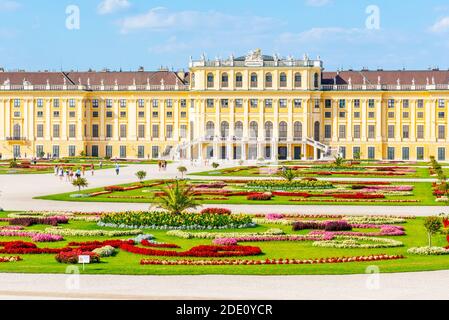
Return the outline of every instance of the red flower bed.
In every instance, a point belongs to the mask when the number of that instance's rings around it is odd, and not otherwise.
[[[142,240],[140,244],[146,247],[164,248],[179,248],[181,247],[175,244],[165,243],[158,244],[160,243],[153,243],[147,240]]]
[[[258,255],[262,253],[261,249],[257,247],[245,246],[208,246],[206,245],[194,247],[187,251],[183,252],[170,251],[162,250],[157,250],[145,248],[141,248],[136,246],[127,244],[124,244],[120,246],[122,250],[133,253],[142,255],[161,256],[184,257],[219,257],[242,256],[247,256]]]
[[[231,210],[223,208],[205,208],[199,213],[204,214],[212,214],[225,215],[229,215],[232,213]]]
[[[54,216],[56,217],[38,218],[31,218],[27,217],[17,218],[13,218],[9,220],[9,224],[12,225],[18,225],[22,226],[27,227],[39,224],[49,225],[53,226],[57,226],[59,224],[66,224],[68,223],[68,219],[67,217],[59,216],[58,217]]]
[[[121,186],[108,186],[104,188],[105,191],[114,192],[120,192],[125,191],[125,188]]]
[[[59,263],[73,264],[77,264],[78,262],[78,257],[81,255],[86,256],[90,256],[90,263],[96,263],[100,262],[100,258],[97,254],[87,251],[85,252],[81,250],[72,250],[74,251],[65,252],[61,252],[56,255],[55,258]]]
[[[261,201],[265,201],[273,199],[271,194],[263,193],[253,193],[255,194],[250,194],[247,196],[247,200]]]
[[[295,259],[268,259],[260,261],[261,260],[206,260],[208,261],[200,260],[171,260],[173,261],[154,259],[142,259],[140,262],[141,265],[199,265],[227,266],[240,265],[278,265],[301,264],[320,264],[339,263],[362,262],[396,260],[405,258],[401,255],[392,255],[380,254],[378,255],[347,257],[324,258],[316,259],[307,259],[303,260]]]
[[[62,248],[39,248],[33,243],[26,242],[20,241],[14,241],[10,242],[1,242],[0,245],[4,249],[0,249],[0,253],[7,254],[51,254],[58,253],[64,251],[72,251],[73,249],[68,247]]]
[[[312,196],[310,193],[304,192],[286,192],[278,191],[274,191],[271,193],[275,196],[281,196],[304,197],[306,198]]]

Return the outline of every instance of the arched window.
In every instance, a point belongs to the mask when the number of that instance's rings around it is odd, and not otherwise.
[[[208,73],[207,78],[207,87],[210,88],[214,87],[214,75],[212,73]]]
[[[319,88],[319,77],[318,73],[315,73],[314,76],[314,86],[315,88]]]
[[[317,122],[315,122],[314,127],[314,140],[316,141],[320,141],[320,124],[317,120]]]
[[[243,123],[240,121],[239,121],[235,123],[235,134],[236,138],[237,138],[241,139],[243,136]]]
[[[249,137],[253,139],[257,139],[258,137],[258,123],[256,121],[252,121],[250,124],[249,129]]]
[[[256,73],[252,73],[250,77],[251,84],[251,88],[256,88],[258,85],[258,77]]]
[[[280,75],[280,87],[286,87],[287,85],[287,77],[286,73],[282,72]]]
[[[288,126],[286,122],[282,121],[279,125],[279,138],[281,141],[285,141],[287,140],[287,136]]]
[[[221,124],[220,129],[221,138],[223,139],[227,139],[229,136],[229,123],[227,121],[223,121]]]
[[[206,135],[208,140],[213,140],[215,132],[215,127],[214,122],[210,121],[206,123]]]
[[[302,78],[301,73],[296,73],[294,77],[295,87],[301,87],[302,85]]]
[[[236,81],[235,85],[237,88],[241,88],[243,84],[243,79],[242,72],[241,74],[240,72],[236,74],[235,79],[235,83]]]
[[[298,121],[294,123],[294,140],[300,141],[301,139],[302,141],[302,123]]]
[[[191,79],[190,79],[192,87],[195,87],[195,73],[192,73],[191,75]]]
[[[226,87],[224,88],[228,87],[229,83],[229,77],[227,73],[223,73],[221,77],[221,83],[222,87]]]
[[[16,138],[20,138],[21,136],[21,128],[20,124],[15,124],[13,127],[13,137]]]
[[[267,73],[265,76],[265,86],[269,88],[273,87],[272,86],[273,78],[271,73]]]
[[[273,137],[273,123],[269,121],[267,121],[264,126],[265,134],[265,139],[268,141],[272,139]]]

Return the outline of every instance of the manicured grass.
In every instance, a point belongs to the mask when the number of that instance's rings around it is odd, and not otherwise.
[[[414,196],[387,196],[386,200],[402,200],[406,199],[415,200],[419,202],[390,202],[386,201],[372,202],[367,201],[351,202],[329,202],[319,201],[320,198],[309,198],[310,201],[289,201],[299,197],[292,197],[276,196],[268,201],[257,201],[247,200],[247,196],[232,196],[224,201],[221,196],[218,200],[216,196],[200,196],[198,202],[202,204],[240,204],[263,205],[355,205],[378,206],[382,205],[401,206],[441,206],[442,204],[435,201],[435,198],[432,193],[431,183],[421,182],[409,183],[405,184],[414,186]],[[89,194],[102,191],[105,188],[98,188],[60,194],[50,195],[38,197],[36,199],[63,201],[92,202],[110,202],[133,203],[158,203],[158,198],[154,196],[154,192],[159,191],[161,187],[157,186],[128,191],[118,192],[93,197],[79,198],[74,198],[70,195],[79,194]],[[395,183],[392,185],[404,185],[403,183]],[[130,186],[136,184],[125,184],[121,186]],[[199,184],[200,180],[191,180]],[[146,185],[155,181],[147,181]],[[203,183],[209,183],[207,180]]]
[[[138,263],[144,258],[159,258],[134,254],[120,250],[115,257],[103,258],[100,264],[87,265],[85,271],[80,270],[81,273],[90,274],[164,275],[232,274],[251,275],[291,275],[314,274],[363,274],[369,266],[378,266],[381,273],[441,270],[449,269],[449,256],[415,256],[407,254],[407,248],[418,246],[425,246],[427,239],[422,218],[418,218],[403,224],[408,235],[397,237],[386,237],[404,242],[405,247],[381,249],[342,249],[320,248],[313,247],[311,242],[262,242],[242,243],[242,245],[258,246],[262,249],[263,255],[255,257],[250,257],[246,259],[257,260],[284,258],[306,259],[381,254],[404,255],[406,259],[377,262],[362,262],[339,264],[297,265],[236,266],[142,266]],[[40,255],[21,255],[24,261],[13,263],[0,263],[0,272],[29,273],[65,273],[68,265],[60,264],[55,260],[53,254],[44,254]],[[149,230],[145,233],[152,233],[158,241],[179,244],[182,250],[187,250],[194,246],[212,244],[210,239],[183,239],[166,235],[166,231],[156,230]],[[305,234],[310,231],[293,232],[290,226],[264,225],[255,228],[223,231],[242,232],[262,232],[270,228],[280,228],[291,234]],[[40,243],[38,247],[62,247],[70,241],[83,241],[104,240],[111,239],[104,237],[66,237],[65,241],[47,244]],[[110,229],[98,227],[94,222],[73,221],[62,227],[69,228],[90,230],[99,229]],[[438,234],[433,240],[435,246],[446,246],[447,242],[444,235]],[[20,238],[2,237],[0,241],[18,240]],[[34,226],[26,229],[45,229],[47,226]],[[20,240],[31,241],[28,237]],[[126,239],[130,237],[120,237],[116,239]],[[177,258],[167,258],[171,260]]]
[[[31,168],[27,169],[23,168],[11,168],[3,166],[0,166],[0,175],[22,174],[44,174],[53,173],[54,169],[52,165],[47,169],[35,169]],[[97,165],[95,166],[95,170],[99,170],[110,169],[114,168],[114,165],[110,164],[104,164],[102,168],[101,168]],[[86,172],[87,171],[91,169],[86,168]],[[74,169],[78,168],[75,165]]]

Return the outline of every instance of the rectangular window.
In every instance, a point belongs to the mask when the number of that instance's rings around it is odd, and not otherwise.
[[[358,160],[359,160],[361,155],[360,154],[361,150],[360,147],[356,146],[357,147],[353,147],[353,159]]]
[[[374,119],[375,117],[375,112],[369,112],[368,115],[369,120],[370,119]]]
[[[438,139],[446,139],[446,129],[445,125],[439,125],[438,128]]]
[[[92,127],[92,137],[94,138],[98,138],[99,136],[99,128],[98,124],[93,124]]]
[[[180,126],[180,135],[182,139],[186,139],[187,137],[187,125],[183,124],[181,125]]]
[[[417,125],[417,138],[420,139],[424,139],[424,125]]]
[[[368,125],[368,139],[374,139],[375,137],[375,125]]]
[[[92,114],[93,119],[94,118],[98,118],[99,114],[98,111],[94,111]]]
[[[55,118],[59,118],[60,114],[60,112],[58,111],[54,111],[53,114],[54,119]]]
[[[338,138],[341,139],[346,139],[346,125],[339,125],[339,131]]]
[[[70,111],[69,114],[69,118],[75,118],[76,116],[76,112],[72,111]]]
[[[152,100],[153,109],[154,108],[158,108],[159,104],[159,101],[155,99],[156,100]]]
[[[76,146],[71,145],[69,146],[68,147],[68,156],[71,157],[75,157],[76,155]]]
[[[112,118],[113,116],[113,112],[111,111],[107,111],[106,114],[107,119],[108,118]]]
[[[331,139],[332,135],[332,129],[331,125],[325,125],[324,130],[325,128],[325,139]]]
[[[154,118],[158,118],[159,116],[159,115],[158,111],[153,111],[152,114],[153,119]]]
[[[169,111],[166,113],[166,117],[169,118],[173,118],[173,112]]]
[[[181,103],[181,108],[185,108],[187,105],[187,100],[185,99],[181,99],[180,105]]]
[[[106,102],[106,107],[108,108],[112,108],[113,106],[113,100],[111,99],[107,99]]]
[[[111,124],[107,124],[106,127],[106,138],[112,138],[113,136],[113,125]]]
[[[145,147],[143,146],[138,146],[138,153],[137,157],[140,159],[146,158],[145,157]]]
[[[395,126],[393,125],[388,125],[388,136],[387,134],[388,139],[394,139],[395,137]]]
[[[122,108],[126,108],[127,105],[127,101],[124,99],[120,99],[120,107]]]
[[[138,102],[138,107],[140,108],[144,108],[145,106],[145,100],[143,99],[139,99]]]
[[[42,118],[43,116],[43,111],[37,111],[37,117]]]
[[[354,118],[359,119],[360,117],[360,112],[354,112]]]
[[[139,111],[138,113],[138,117],[141,118],[145,118],[145,112],[143,111]]]
[[[416,150],[417,156],[417,160],[424,160],[424,148],[422,147],[417,147]]]
[[[143,124],[139,124],[138,127],[138,138],[145,138],[145,125]]]
[[[93,99],[92,102],[92,107],[94,108],[98,108],[99,104],[99,103],[98,99]]]
[[[409,108],[409,100],[403,100],[403,108]]]
[[[325,112],[325,118],[331,118],[332,117],[332,113],[330,112]]]
[[[186,117],[187,119],[187,113],[184,111],[183,110],[180,114],[181,118],[185,119]]]
[[[388,160],[395,160],[395,148],[393,147],[388,147],[387,150],[387,156]]]
[[[409,125],[403,125],[402,132],[402,138],[405,139],[409,139]]]
[[[423,108],[424,106],[424,100],[421,99],[417,101],[417,107],[419,108]]]
[[[258,106],[258,99],[250,99],[250,107],[253,108],[257,108]]]
[[[440,119],[444,119],[445,117],[445,112],[438,112],[438,118]]]
[[[214,99],[207,99],[206,102],[208,108],[213,108],[214,106]]]
[[[402,160],[406,160],[405,161],[409,160],[410,156],[409,149],[409,147],[403,147],[402,150]]]
[[[159,125],[157,124],[153,124],[152,127],[152,138],[159,138]]]
[[[340,156],[344,159],[346,159],[346,147],[342,146],[340,148],[339,146],[339,150]]]
[[[120,127],[120,138],[126,138],[127,136],[127,125],[125,124],[121,124]]]
[[[346,106],[346,100],[342,99],[340,99],[339,102],[339,107],[341,108],[345,108]]]
[[[441,108],[445,108],[445,100],[443,99],[439,99],[438,102],[438,107]]]
[[[20,117],[21,113],[17,111],[16,112],[15,111],[13,116],[17,118]]]
[[[403,118],[409,118],[409,112],[403,112]]]
[[[368,159],[370,160],[374,160],[375,158],[375,147],[368,147]]]
[[[152,146],[152,157],[153,159],[157,159],[159,156],[159,147],[157,146]]]
[[[395,106],[395,100],[393,99],[389,99],[388,102],[388,108],[394,108]]]
[[[120,158],[126,158],[127,156],[127,150],[126,146],[120,146]]]
[[[438,161],[445,161],[446,159],[446,149],[443,147],[439,147],[438,150]]]
[[[43,99],[37,99],[37,107],[41,108],[42,106],[43,108]],[[19,105],[20,107],[20,103],[19,101]]]
[[[320,107],[320,99],[315,99],[314,101],[314,105],[315,109],[319,109]]]
[[[173,104],[173,100],[172,99],[168,99],[167,98],[166,103],[167,108],[172,108]]]
[[[126,118],[127,113],[125,112],[127,111],[121,111],[120,114],[121,119],[122,118]]]
[[[374,108],[375,106],[375,100],[374,99],[370,99],[369,98],[368,103],[369,108]]]
[[[36,134],[37,138],[43,138],[44,136],[44,125],[42,124],[37,124],[36,129]]]
[[[69,124],[69,138],[75,138],[76,136],[76,124]]]
[[[325,102],[325,108],[331,108],[332,106],[332,100],[328,99],[326,99]]]
[[[166,138],[168,139],[172,139],[173,137],[173,125],[171,124],[167,124],[166,127]]]
[[[355,139],[360,139],[361,135],[360,125],[354,125],[354,132],[353,134]]]
[[[236,99],[235,102],[235,106],[238,108],[242,108],[243,106],[243,100],[241,99]]]
[[[60,100],[59,99],[55,99],[54,98],[53,103],[54,108],[59,108],[60,106]]]
[[[395,118],[395,113],[393,112],[388,112],[388,118],[392,119]]]
[[[227,99],[221,99],[221,107],[224,108],[228,108],[229,104],[229,100]]]
[[[39,158],[44,156],[45,155],[43,147],[43,145],[36,145],[36,157],[40,157]]]
[[[355,99],[354,102],[354,108],[360,108],[360,99]]]
[[[302,100],[300,99],[294,99],[294,107],[297,108],[301,108],[302,106]]]
[[[76,102],[75,99],[69,99],[69,107],[74,108],[76,106]]]
[[[419,119],[423,119],[424,117],[424,113],[422,112],[417,112],[417,118]]]
[[[53,127],[53,137],[55,138],[59,138],[60,136],[60,125],[58,124],[54,124]]]
[[[339,117],[341,118],[345,118],[346,116],[346,112],[339,112]]]
[[[279,102],[279,107],[282,108],[286,108],[287,106],[287,100],[285,99],[280,99]]]
[[[107,158],[112,158],[113,154],[113,150],[112,146],[108,145],[109,146],[106,146],[105,150],[105,154]]]
[[[265,107],[268,108],[272,108],[273,102],[273,100],[271,99],[265,99]]]
[[[21,104],[20,99],[14,99],[14,107],[18,108],[18,106],[19,108]]]

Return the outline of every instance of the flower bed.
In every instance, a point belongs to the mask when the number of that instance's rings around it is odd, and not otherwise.
[[[163,243],[159,243],[151,241],[146,240],[142,240],[141,243],[141,245],[147,247],[164,248],[180,248],[180,246],[176,245],[177,244]]]
[[[254,194],[250,194],[247,196],[247,200],[256,201],[267,201],[272,199],[272,194],[270,193],[252,193]]]
[[[157,265],[180,266],[184,265],[191,266],[228,266],[243,265],[247,266],[256,265],[283,265],[306,264],[334,264],[339,263],[362,262],[382,261],[403,259],[403,255],[393,255],[379,254],[377,255],[346,257],[325,258],[315,259],[277,259],[255,260],[170,260],[148,259],[142,259],[140,262],[141,265]]]
[[[65,229],[56,227],[54,228],[48,228],[44,231],[54,235],[67,236],[75,237],[78,236],[84,237],[105,236],[111,237],[120,236],[137,235],[142,233],[142,230],[137,229],[133,230],[115,230],[111,231],[103,230],[85,230],[69,229]]]
[[[291,182],[279,180],[254,180],[247,183],[247,187],[256,190],[256,189],[265,190],[299,190],[304,189],[302,190],[311,189],[330,189],[334,188],[331,182],[323,181],[314,181],[296,180]]]
[[[406,223],[406,218],[400,217],[396,217],[374,216],[345,216],[347,217],[342,218],[348,222],[348,223],[353,224],[373,224],[377,225],[394,224],[401,224]]]
[[[317,241],[311,244],[316,247],[338,248],[347,249],[351,248],[352,249],[359,248],[364,249],[381,248],[385,248],[398,247],[403,246],[403,243],[399,241],[385,238],[381,238],[358,236],[335,236],[333,240]],[[373,243],[360,243],[360,241],[375,242]]]
[[[256,236],[283,235],[284,231],[280,229],[270,229],[264,232],[248,233],[238,233],[232,232],[228,233],[196,232],[189,232],[178,230],[172,230],[167,232],[167,235],[181,238],[186,239],[193,239],[191,238],[200,239],[205,239],[226,238],[230,238],[246,236]]]
[[[217,214],[228,215],[232,213],[232,211],[228,209],[222,208],[205,208],[199,213],[204,214]]]
[[[77,264],[79,260],[78,260],[80,255],[86,256],[90,256],[90,263],[99,263],[100,261],[100,256],[92,252],[86,251],[88,252],[84,252],[80,250],[72,250],[74,251],[65,252],[61,252],[56,255],[55,258],[59,263],[72,264]]]
[[[102,226],[112,226],[120,228],[135,228],[168,229],[208,229],[241,228],[251,227],[256,226],[252,223],[251,216],[247,215],[228,215],[206,214],[184,213],[176,215],[163,212],[128,212],[122,213],[106,214],[102,216],[99,225]]]
[[[13,256],[11,257],[0,257],[0,263],[16,262],[24,260],[19,256]]]
[[[432,255],[445,255],[449,254],[449,248],[437,247],[414,247],[407,250],[408,253],[416,255],[427,255],[425,256]]]
[[[257,247],[243,246],[211,246],[203,245],[194,247],[189,250],[184,252],[168,251],[150,249],[137,247],[137,246],[127,244],[123,244],[119,248],[125,251],[141,255],[160,256],[187,257],[220,257],[243,256],[249,256],[258,255],[262,253],[261,249]]]
[[[27,227],[39,224],[49,225],[56,226],[59,224],[67,224],[68,222],[68,218],[64,216],[55,216],[51,217],[39,218],[26,217],[16,218],[12,218],[9,220],[9,224],[12,225],[17,225]]]
[[[116,254],[116,249],[113,247],[109,245],[99,248],[93,250],[92,253],[96,254],[100,257],[108,257],[112,256]]]
[[[38,234],[32,237],[32,241],[37,242],[55,242],[64,240],[64,238],[63,237],[59,235],[47,234]]]

